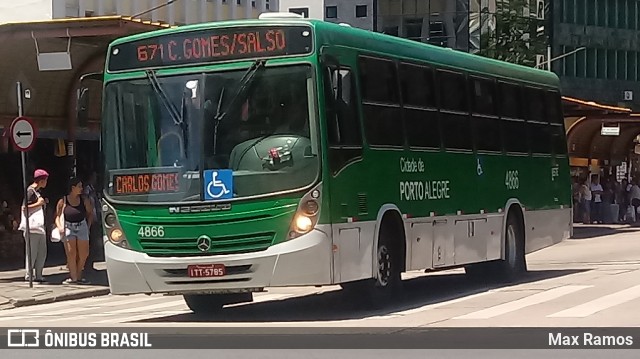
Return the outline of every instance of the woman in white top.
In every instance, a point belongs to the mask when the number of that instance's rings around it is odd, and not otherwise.
[[[588,185],[586,180],[581,184],[580,195],[580,199],[581,197],[580,203],[582,211],[583,217],[583,224],[591,224],[590,218],[592,195],[591,191]]]

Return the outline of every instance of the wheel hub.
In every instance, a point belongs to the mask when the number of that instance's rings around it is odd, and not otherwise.
[[[515,268],[517,259],[516,250],[517,245],[516,242],[516,235],[514,226],[510,224],[507,230],[507,248],[508,252],[507,255],[507,259],[508,263],[511,268]]]
[[[378,281],[381,286],[387,286],[389,282],[389,278],[391,277],[391,257],[388,249],[385,244],[379,248],[378,253]]]

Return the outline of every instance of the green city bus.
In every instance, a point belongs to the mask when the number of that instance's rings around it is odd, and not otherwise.
[[[341,285],[347,292],[376,305],[389,303],[400,289],[402,272],[462,268],[480,278],[514,280],[527,270],[525,255],[563,241],[572,231],[570,175],[558,77],[551,73],[338,24],[275,13],[252,19],[191,25],[123,37],[110,43],[103,80],[102,139],[105,185],[103,202],[104,244],[110,288],[113,294],[160,293],[182,296],[193,312],[216,312],[227,304],[252,301],[252,294],[268,287]]]

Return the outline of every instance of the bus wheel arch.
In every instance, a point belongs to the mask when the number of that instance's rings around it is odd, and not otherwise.
[[[490,262],[482,262],[470,264],[465,266],[465,270],[468,276],[475,281],[488,282],[492,282],[496,280],[500,282],[513,282],[526,272],[525,248],[526,244],[525,234],[526,224],[524,212],[520,203],[515,200],[511,200],[505,207],[502,226],[501,247],[501,258]]]
[[[383,206],[380,211],[377,217],[377,221],[375,231],[375,236],[373,246],[373,265],[374,275],[376,274],[377,262],[377,249],[381,240],[385,235],[392,236],[393,239],[391,243],[394,247],[394,251],[398,256],[397,260],[400,265],[400,272],[404,272],[406,269],[407,247],[407,238],[404,220],[398,208],[394,206]]]
[[[362,282],[365,285],[363,293],[365,297],[365,305],[374,308],[381,308],[389,304],[402,287],[401,278],[401,273],[406,269],[406,239],[404,223],[399,210],[390,208],[389,209],[380,211],[376,227],[373,250],[373,278]]]

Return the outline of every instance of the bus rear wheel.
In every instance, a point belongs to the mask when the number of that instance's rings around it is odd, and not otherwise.
[[[511,282],[516,280],[524,274],[527,270],[525,251],[524,224],[517,215],[510,213],[505,227],[505,259],[494,263],[493,271],[501,281]]]
[[[505,259],[491,262],[476,263],[465,266],[465,271],[467,275],[471,280],[484,283],[497,281],[502,282],[513,282],[523,275],[527,270],[525,254],[524,224],[513,211],[508,216],[505,228]]]
[[[239,293],[237,294],[196,294],[184,295],[183,297],[187,305],[194,313],[207,315],[219,313],[222,309],[224,305],[246,302],[252,302],[252,293]]]

